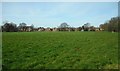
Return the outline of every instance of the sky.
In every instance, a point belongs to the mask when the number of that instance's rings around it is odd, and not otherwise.
[[[120,0],[0,0],[3,2],[118,2]]]
[[[105,22],[109,20],[113,17],[119,16],[118,15],[118,3],[116,2],[3,2],[2,5],[2,20],[5,21],[7,20],[8,21],[16,23],[18,25],[20,24],[18,23],[24,22],[28,25],[34,24],[33,25],[36,27],[58,27],[61,23],[65,22],[72,27],[78,27],[84,25],[85,23],[89,23],[92,25],[90,26],[95,26],[97,27]]]

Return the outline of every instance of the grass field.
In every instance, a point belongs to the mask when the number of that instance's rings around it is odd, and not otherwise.
[[[118,35],[117,33],[105,32],[12,32],[10,33],[4,32],[2,38],[3,36],[2,48],[3,58],[2,63],[3,61],[3,69],[116,69],[118,66]]]

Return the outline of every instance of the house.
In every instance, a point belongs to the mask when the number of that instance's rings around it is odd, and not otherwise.
[[[77,29],[76,27],[76,31],[81,31],[82,29],[82,27],[78,27]]]
[[[45,31],[45,28],[44,27],[40,27],[39,26],[38,31]]]
[[[38,31],[38,28],[33,28],[33,31]]]
[[[48,27],[48,28],[45,29],[45,31],[53,31],[53,29]]]
[[[95,31],[100,31],[100,28],[95,28]]]
[[[53,31],[58,31],[58,29],[57,28],[53,28]]]
[[[25,31],[28,32],[32,31],[33,30],[32,26],[26,26],[26,27]]]

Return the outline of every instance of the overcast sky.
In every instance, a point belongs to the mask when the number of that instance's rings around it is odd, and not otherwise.
[[[88,22],[92,24],[90,25],[96,26],[96,27],[105,22],[111,18],[117,16],[118,16],[118,3],[116,2],[6,2],[2,3],[2,17],[3,21],[6,20],[11,21],[9,22],[13,22],[17,24],[24,22],[29,25],[34,24],[36,28],[37,27],[55,27],[59,26],[62,22],[65,22],[69,24],[69,25],[73,27],[77,27],[81,26],[86,23]]]

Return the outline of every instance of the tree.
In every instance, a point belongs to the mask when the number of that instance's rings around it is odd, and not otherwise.
[[[86,28],[89,28],[90,27],[90,23],[87,23],[83,25],[85,29]]]
[[[59,31],[68,31],[70,27],[69,26],[68,24],[64,22],[63,24],[62,22],[58,28]]]
[[[23,22],[24,23],[20,23],[18,27],[19,31],[25,31],[26,30],[26,26],[27,24]]]
[[[33,31],[34,27],[33,23],[31,26],[31,31]]]
[[[100,25],[100,28],[104,29],[105,31],[109,31],[120,32],[120,24],[119,26],[120,21],[120,17],[114,17],[112,18],[108,21],[103,24]]]
[[[24,23],[20,23],[19,26],[23,27],[26,26],[26,23],[22,22]]]
[[[95,31],[95,27],[94,26],[90,26],[90,31]]]
[[[100,24],[100,28],[105,29],[103,30],[108,31],[108,23],[106,21],[104,24]]]
[[[90,27],[90,23],[87,23],[83,25],[82,28],[84,31],[88,31]]]
[[[70,26],[68,24],[64,22],[65,23],[60,24],[59,28],[68,28]]]
[[[17,32],[18,31],[17,28],[16,24],[12,22],[4,22],[4,25],[2,27],[2,31],[9,32]]]

